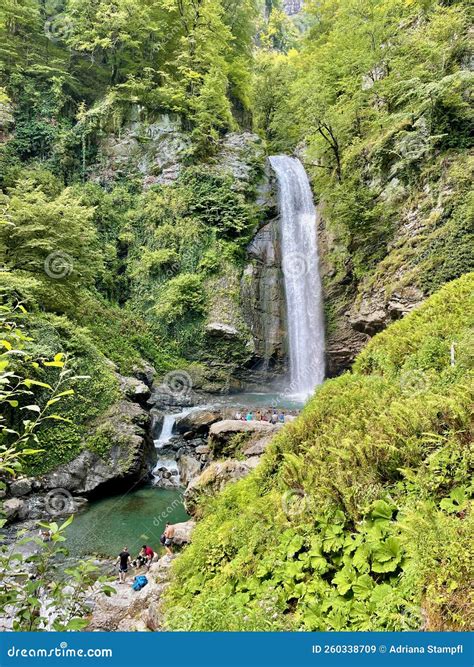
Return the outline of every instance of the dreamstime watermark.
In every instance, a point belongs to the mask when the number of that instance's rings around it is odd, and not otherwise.
[[[399,380],[402,393],[406,395],[415,396],[426,391],[430,384],[428,375],[424,372],[418,369],[411,369],[402,372]]]
[[[175,371],[171,371],[165,375],[161,384],[161,388],[165,393],[170,394],[176,398],[185,398],[190,394],[193,384],[190,374],[185,371],[177,370]]]
[[[179,498],[175,498],[173,502],[160,512],[160,514],[154,517],[153,521],[153,525],[158,528],[160,528],[165,520],[172,514],[174,510],[184,506],[184,502],[181,496]]]
[[[294,278],[302,278],[308,271],[308,264],[307,259],[304,254],[296,252],[289,253],[283,258],[282,265],[282,270],[285,277]]]
[[[59,516],[72,513],[74,512],[75,506],[74,500],[72,494],[67,490],[63,488],[56,488],[47,493],[44,499],[44,508],[47,513],[52,516]]]
[[[73,259],[70,255],[62,251],[54,251],[47,256],[44,262],[44,271],[50,278],[58,280],[66,278],[72,273],[74,264]]]
[[[307,495],[302,489],[289,489],[282,494],[281,501],[281,505],[285,515],[289,518],[293,518],[301,516],[310,510],[312,505],[312,501],[311,496]]]
[[[48,18],[44,24],[44,32],[47,38],[54,42],[63,41],[67,39],[74,31],[74,23],[69,17],[64,14],[59,13]]]
[[[63,641],[59,646],[52,648],[17,648],[13,645],[7,649],[7,656],[11,658],[42,658],[46,657],[57,658],[107,658],[111,658],[113,654],[112,648],[91,648],[87,649],[79,648],[72,648],[68,647],[68,643]]]

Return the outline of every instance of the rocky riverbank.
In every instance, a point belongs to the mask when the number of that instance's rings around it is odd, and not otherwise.
[[[178,418],[174,426],[174,435],[159,454],[176,461],[178,474],[158,477],[156,485],[167,487],[179,482],[186,486],[184,497],[186,509],[197,521],[200,517],[200,508],[207,498],[217,493],[227,485],[246,477],[258,464],[262,455],[274,436],[284,427],[283,423],[272,424],[264,421],[245,421],[222,417],[230,417],[231,409],[218,410],[198,410]],[[97,591],[92,591],[90,603],[92,611],[88,630],[99,631],[159,631],[163,629],[162,597],[170,581],[172,563],[177,554],[165,555],[151,565],[150,570],[144,573],[149,581],[141,591],[133,591],[130,582],[115,585],[115,594],[107,596]],[[173,546],[178,551],[191,542],[195,521],[191,520],[174,526]],[[289,414],[285,416],[289,422],[294,416]]]

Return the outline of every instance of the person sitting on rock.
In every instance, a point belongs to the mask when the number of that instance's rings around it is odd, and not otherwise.
[[[246,416],[246,421],[252,421],[253,419],[253,413],[250,411],[249,411]]]
[[[285,416],[283,412],[281,412],[278,417],[278,421],[281,423],[284,423],[285,421]]]
[[[257,410],[256,415],[256,419],[257,421],[261,421],[262,417],[261,411],[259,410]]]
[[[270,421],[272,424],[276,424],[278,420],[278,415],[276,411],[274,410],[271,416]]]
[[[235,420],[239,420],[239,422],[242,418],[242,415],[240,411],[237,411],[235,415]]]
[[[146,558],[144,548],[146,547],[142,547],[138,555],[135,560],[132,561],[132,567],[137,568],[139,568],[146,564]]]
[[[153,550],[150,546],[144,545],[143,544],[142,551],[144,552],[146,569],[149,569],[153,560],[154,556],[155,555]]]

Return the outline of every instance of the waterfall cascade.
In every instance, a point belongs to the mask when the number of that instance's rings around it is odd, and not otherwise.
[[[281,155],[270,157],[270,163],[277,176],[279,189],[280,228],[282,264],[286,302],[290,377],[290,393],[308,395],[324,380],[324,325],[321,282],[319,272],[316,211],[308,178],[303,166],[298,159]]]

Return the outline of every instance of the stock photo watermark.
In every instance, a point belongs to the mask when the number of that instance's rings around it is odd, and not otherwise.
[[[44,271],[51,279],[60,280],[66,278],[71,275],[74,267],[73,258],[68,253],[61,251],[54,251],[47,256],[44,262]]]

